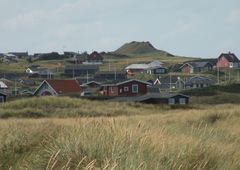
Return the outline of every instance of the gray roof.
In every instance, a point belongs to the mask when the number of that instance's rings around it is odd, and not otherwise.
[[[219,58],[223,56],[230,62],[237,62],[238,64],[239,60],[235,54],[233,53],[229,53],[231,52],[227,53],[222,53]]]
[[[214,81],[211,79],[207,77],[201,76],[195,76],[190,78],[186,81],[186,85],[195,84],[214,84]]]

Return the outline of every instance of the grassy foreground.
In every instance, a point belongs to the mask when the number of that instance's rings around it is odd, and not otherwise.
[[[19,114],[21,110],[32,108],[38,110],[41,105],[45,106],[46,114],[51,114],[55,106],[61,107],[67,115],[67,107],[90,112],[113,112],[114,117],[107,117],[101,114],[97,117],[80,117],[75,114],[75,118],[64,118],[19,119],[13,118],[0,120],[0,169],[108,169],[164,169],[180,169],[184,170],[201,169],[240,169],[240,164],[239,160],[240,154],[240,106],[231,104],[212,106],[199,106],[199,108],[185,109],[172,109],[160,107],[133,104],[115,103],[101,103],[106,107],[101,107],[100,103],[96,102],[82,101],[78,102],[73,99],[74,103],[71,103],[69,98],[51,98],[40,99],[38,105],[34,101],[39,99],[26,100],[11,102],[5,105],[1,106],[1,112],[12,109],[19,110],[14,114]],[[52,101],[52,105],[48,105],[48,100]]]

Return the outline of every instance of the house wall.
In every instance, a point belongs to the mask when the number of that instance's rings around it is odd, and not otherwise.
[[[158,69],[154,69],[153,72],[155,74],[166,74],[167,73],[167,69],[165,68],[156,68]]]
[[[116,86],[105,86],[103,89],[103,95],[106,96],[118,96],[118,87]]]
[[[189,102],[189,98],[185,96],[184,96],[179,95],[175,96],[171,98],[152,98],[142,101],[142,103],[151,104],[169,104],[169,99],[174,99],[174,102],[176,102],[172,105],[180,104],[180,99],[183,98],[186,100],[186,104],[190,103]]]
[[[206,65],[205,67],[200,67],[194,68],[194,72],[204,72],[213,70],[213,69],[212,65],[208,64],[210,65]]]
[[[229,64],[228,60],[224,57],[223,56],[219,58],[217,63],[217,67],[222,68],[229,68],[230,65]]]
[[[124,96],[131,96],[142,95],[147,93],[147,85],[143,83],[135,81],[131,81],[133,82],[129,82],[118,86],[118,91],[119,95]],[[135,93],[131,90],[133,90],[132,87],[134,85],[136,85],[134,84],[138,85],[138,93]],[[128,87],[128,91],[124,90],[125,87]]]
[[[0,94],[0,103],[2,103],[6,102],[6,95]]]
[[[186,104],[190,103],[189,102],[189,98],[184,96],[178,95],[171,98],[174,98],[175,102],[175,104],[180,104],[180,99],[183,98],[186,100]]]
[[[57,96],[58,94],[54,92],[52,88],[45,82],[44,82],[35,94],[35,96]]]
[[[188,65],[185,65],[185,66],[181,68],[181,72],[186,73],[193,73],[193,68]]]
[[[127,72],[138,73],[145,73],[147,71],[143,69],[130,69],[128,70],[127,71]]]

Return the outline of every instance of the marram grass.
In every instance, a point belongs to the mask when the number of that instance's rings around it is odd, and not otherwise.
[[[21,110],[25,111],[35,104],[35,110],[41,112],[48,107],[55,112],[54,107],[63,112],[72,107],[80,109],[85,107],[92,111],[99,112],[114,111],[113,117],[107,117],[103,115],[96,117],[82,117],[76,116],[73,118],[52,118],[54,117],[38,119],[0,119],[0,169],[88,169],[123,170],[121,169],[131,170],[142,169],[140,170],[157,169],[170,170],[174,169],[185,170],[211,170],[236,170],[240,169],[240,163],[239,159],[240,155],[240,107],[237,105],[227,105],[209,106],[190,109],[177,109],[171,110],[167,108],[135,104],[117,103],[104,103],[105,107],[99,105],[101,102],[80,101],[76,99],[63,98],[59,99],[51,98],[41,99],[41,103],[37,103],[35,98],[28,102],[24,101],[19,101],[7,104],[1,107],[2,110],[16,109],[20,112]],[[121,113],[121,109],[129,113]],[[96,105],[91,109],[89,105]]]

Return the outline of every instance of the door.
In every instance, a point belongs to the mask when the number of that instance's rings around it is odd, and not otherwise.
[[[0,103],[4,103],[4,97],[2,96],[0,96]]]

